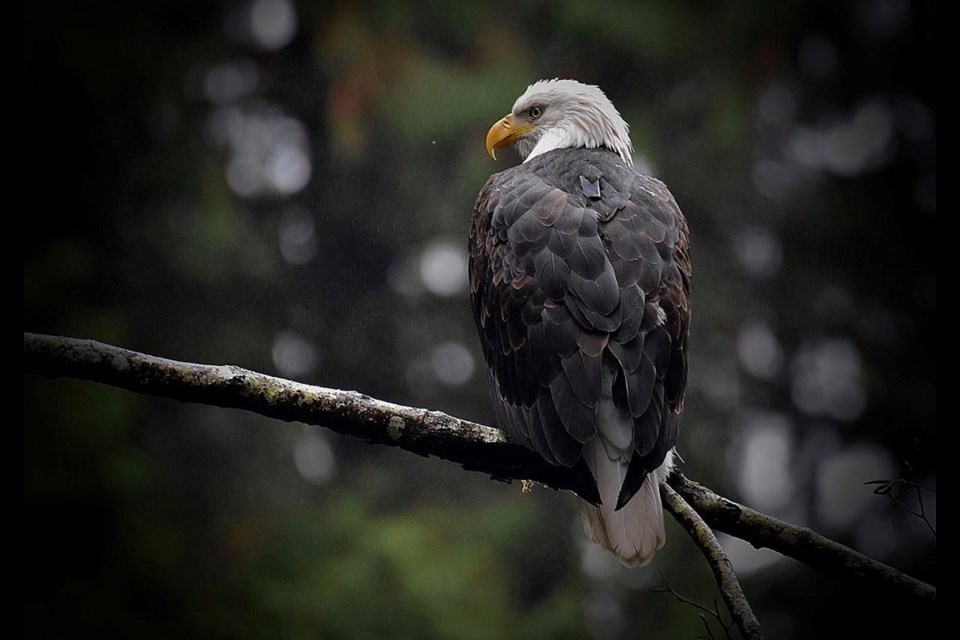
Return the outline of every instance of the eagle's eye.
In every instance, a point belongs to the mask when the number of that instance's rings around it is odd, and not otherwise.
[[[530,108],[529,113],[531,118],[534,119],[538,118],[542,115],[543,109],[541,106],[534,106]]]

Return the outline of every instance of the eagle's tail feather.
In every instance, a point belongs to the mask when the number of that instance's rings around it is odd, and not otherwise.
[[[657,550],[665,544],[665,534],[661,500],[659,491],[660,469],[650,474],[639,491],[618,512],[615,508],[622,483],[626,475],[629,462],[628,452],[620,450],[610,444],[601,433],[584,446],[584,457],[596,480],[603,505],[597,507],[583,502],[581,508],[581,520],[585,533],[596,543],[616,556],[622,564],[628,567],[642,566],[649,563]],[[662,469],[669,469],[669,456]]]

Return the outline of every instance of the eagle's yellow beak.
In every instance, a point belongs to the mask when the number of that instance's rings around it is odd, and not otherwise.
[[[495,150],[513,144],[526,133],[534,129],[536,125],[518,122],[512,114],[507,114],[493,125],[489,130],[486,137],[486,149],[491,157],[496,160]]]

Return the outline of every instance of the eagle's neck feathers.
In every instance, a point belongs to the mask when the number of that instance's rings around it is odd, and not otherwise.
[[[525,161],[556,149],[573,148],[597,149],[605,148],[617,153],[624,162],[632,166],[632,145],[629,135],[629,127],[612,103],[598,87],[567,80],[554,80],[534,82],[514,104],[513,113],[518,116],[535,105],[541,105],[544,111],[537,128],[537,134],[525,137],[517,141],[518,150]]]
[[[534,144],[531,140],[532,147],[526,155],[523,145],[518,144],[518,149],[524,158],[524,162],[555,149],[578,148],[594,149],[603,147],[617,153],[627,165],[632,166],[633,161],[628,137],[625,144],[619,138],[614,136],[606,137],[593,134],[587,129],[580,127],[573,126],[569,127],[557,127],[547,130]]]

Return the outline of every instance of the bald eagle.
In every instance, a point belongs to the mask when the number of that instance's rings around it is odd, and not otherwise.
[[[691,281],[687,223],[665,184],[634,169],[628,126],[605,94],[596,86],[558,79],[534,82],[516,101],[511,112],[491,126],[486,139],[487,150],[495,160],[495,149],[515,144],[524,162],[489,178],[475,204],[469,239],[471,301],[488,370],[494,407],[500,426],[515,440],[538,453],[550,464],[572,467],[586,463],[597,485],[600,504],[582,503],[581,519],[586,534],[627,566],[647,564],[666,541],[659,487],[670,471],[683,407]]]

